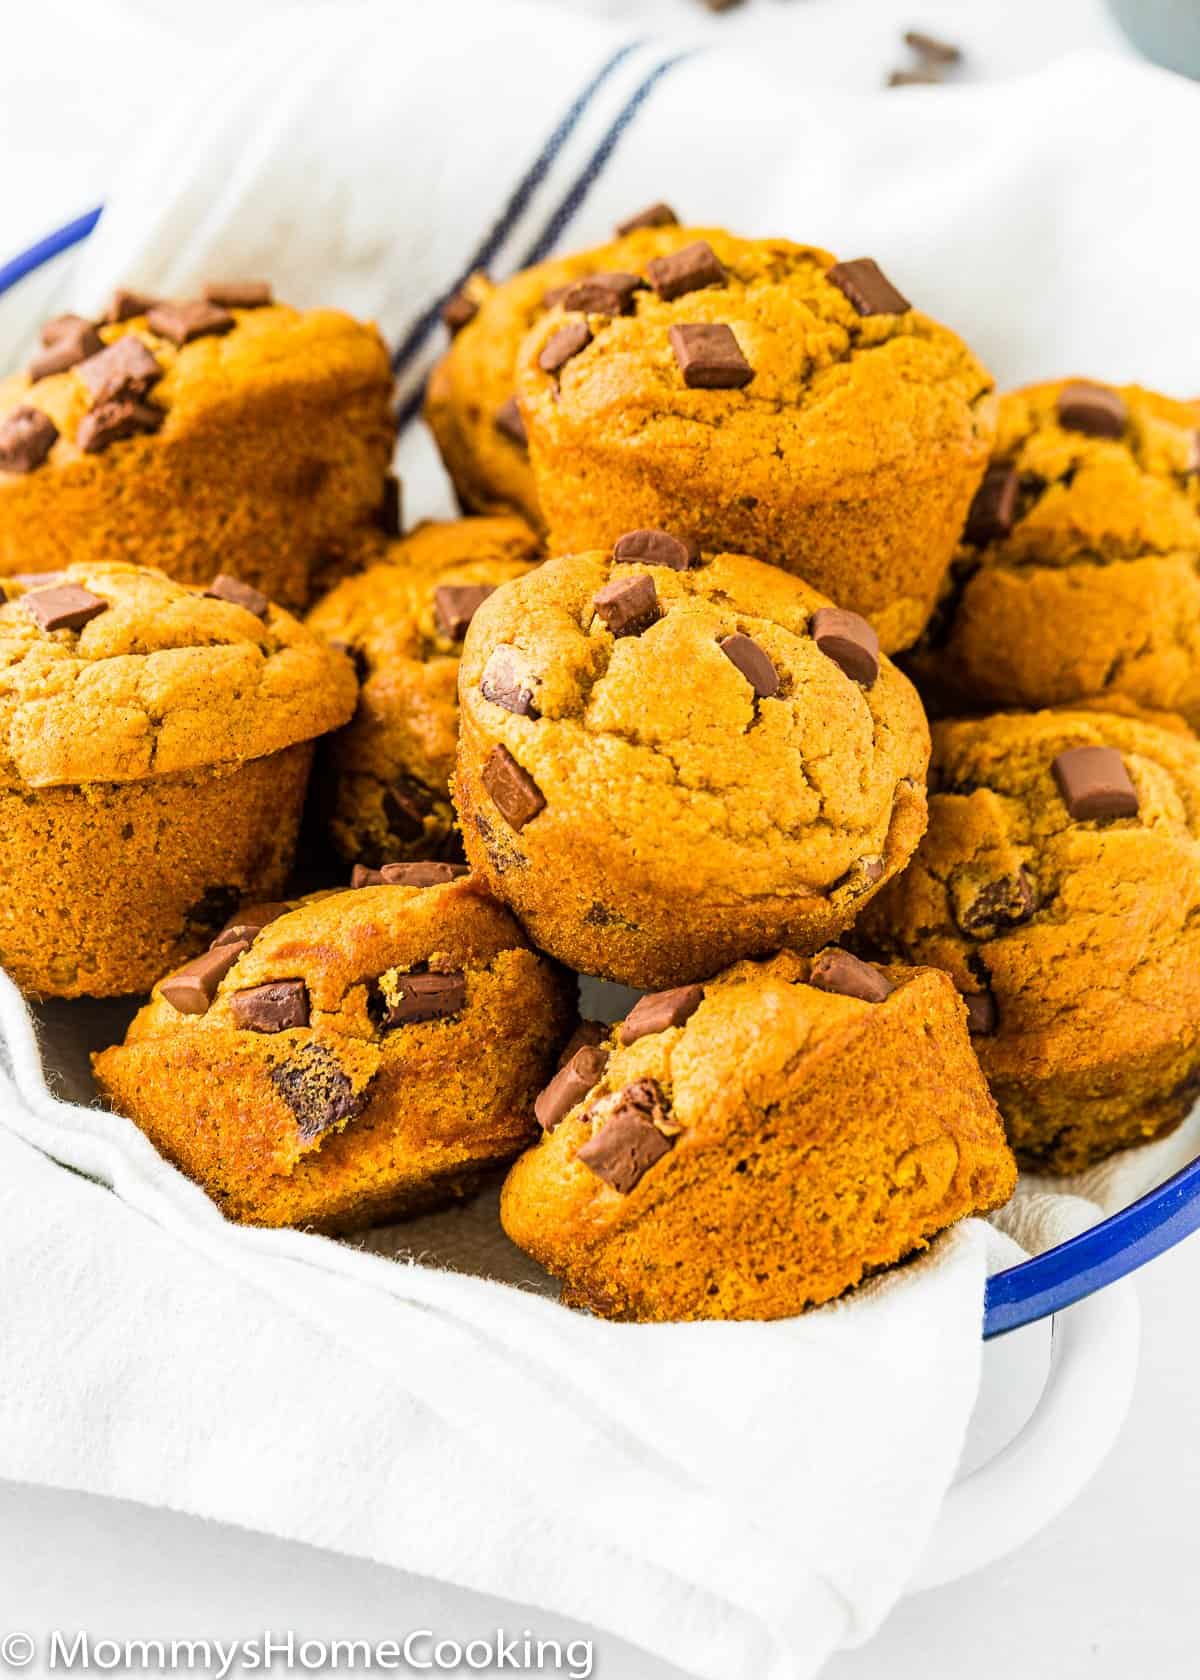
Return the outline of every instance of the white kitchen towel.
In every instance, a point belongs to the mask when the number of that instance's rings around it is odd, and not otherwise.
[[[14,1076],[0,1087],[0,1258],[7,1381],[0,1388],[0,1474],[140,1498],[329,1545],[578,1616],[704,1675],[774,1680],[812,1674],[832,1648],[867,1636],[904,1588],[952,1475],[978,1380],[981,1290],[992,1234],[970,1223],[939,1243],[931,1256],[817,1315],[778,1325],[609,1326],[571,1314],[526,1289],[355,1251],[308,1235],[233,1230],[120,1119],[49,1098],[21,1002],[0,982],[0,1024]],[[200,101],[167,111],[113,183],[105,219],[57,287],[62,306],[94,307],[116,280],[184,292],[208,275],[265,273],[297,303],[337,303],[379,319],[395,350],[406,412],[441,341],[437,304],[476,265],[500,274],[548,250],[603,237],[618,216],[665,196],[686,216],[877,255],[909,296],[963,330],[1005,382],[1075,370],[1200,391],[1187,332],[1197,250],[1188,204],[1197,92],[1158,73],[1091,56],[1007,86],[908,91],[901,99],[797,95],[791,70],[804,49],[803,8],[767,48],[752,33],[701,51],[578,18],[462,0],[453,8],[342,5],[308,10],[231,43],[227,65]],[[400,448],[414,516],[448,506],[444,482],[415,424]],[[37,322],[16,293],[4,317],[14,357]],[[50,1011],[55,1066],[79,1054],[63,1014]],[[476,1256],[503,1276],[524,1274],[485,1242]]]
[[[577,1617],[715,1680],[789,1680],[814,1673],[833,1648],[868,1635],[899,1594],[925,1543],[954,1470],[979,1379],[981,1295],[986,1264],[1020,1258],[1015,1245],[974,1220],[945,1237],[927,1258],[821,1313],[777,1324],[609,1325],[572,1312],[523,1288],[361,1252],[312,1235],[233,1228],[120,1117],[55,1100],[44,1087],[37,1043],[16,990],[1,976],[0,1280],[5,1380],[0,1389],[0,1475],[140,1499],[332,1547]]]

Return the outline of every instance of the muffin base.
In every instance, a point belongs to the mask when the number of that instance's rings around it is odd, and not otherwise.
[[[274,384],[208,408],[188,426],[172,431],[170,418],[157,436],[128,439],[99,454],[82,455],[0,485],[0,575],[60,570],[73,562],[128,560],[157,567],[181,583],[204,583],[220,571],[235,575],[281,605],[298,609],[347,570],[373,556],[385,540],[378,519],[393,442],[389,410],[391,381],[348,387],[339,381],[313,379]]]
[[[908,780],[897,787],[878,880],[851,875],[823,893],[781,890],[770,898],[737,898],[734,882],[719,900],[678,877],[658,885],[641,858],[615,859],[604,835],[597,838],[576,824],[571,835],[551,832],[550,823],[568,821],[546,812],[525,830],[516,833],[502,820],[482,783],[482,764],[492,746],[464,715],[460,737],[459,766],[452,786],[465,854],[473,872],[500,901],[510,906],[537,947],[575,970],[640,988],[663,988],[699,980],[740,959],[772,954],[783,947],[812,953],[847,929],[871,897],[904,868],[925,829],[925,789]]]
[[[530,446],[550,553],[568,554],[609,547],[625,532],[641,528],[662,528],[709,549],[747,554],[800,576],[840,606],[865,616],[877,631],[884,653],[912,645],[929,619],[988,457],[988,434],[983,428],[974,451],[961,451],[923,479],[883,480],[867,492],[811,502],[785,496],[774,503],[730,477],[709,485],[686,473],[648,470],[641,460],[608,457],[594,445],[577,449]]]
[[[53,997],[114,996],[147,991],[162,974],[200,951],[242,902],[278,897],[291,865],[312,752],[309,742],[243,764],[132,782],[0,791],[0,963],[24,991]]]

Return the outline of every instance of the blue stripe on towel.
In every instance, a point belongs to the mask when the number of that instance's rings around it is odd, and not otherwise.
[[[528,267],[546,257],[575,216],[595,182],[603,171],[622,136],[661,79],[680,63],[694,56],[694,50],[679,53],[659,63],[634,91],[594,150],[583,171],[551,216],[542,233],[529,248],[517,268]]]
[[[475,271],[484,268],[503,244],[562,149],[582,119],[600,88],[632,53],[644,44],[641,40],[626,43],[605,62],[581,91],[546,141],[537,157],[517,186],[490,230],[454,283],[418,316],[396,349],[392,361],[394,373],[400,375],[439,320],[441,307]]]
[[[676,54],[655,66],[634,90],[597,145],[581,172],[517,267],[524,268],[546,256],[575,216],[592,187],[606,166],[619,141],[657,85],[676,65],[694,56],[694,49]],[[424,379],[397,412],[397,432],[403,432],[420,411],[424,400]],[[437,319],[443,298],[428,314]]]

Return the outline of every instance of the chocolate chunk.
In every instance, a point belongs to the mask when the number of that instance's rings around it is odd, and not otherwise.
[[[777,696],[780,686],[780,679],[771,659],[754,639],[738,632],[721,640],[719,644],[721,650],[736,668],[748,680],[757,698],[767,698]]]
[[[1027,870],[1021,867],[1015,875],[1005,876],[980,884],[963,877],[952,882],[952,899],[955,919],[962,932],[976,938],[988,930],[1018,925],[1029,919],[1035,907],[1033,882]]]
[[[540,681],[531,673],[526,657],[518,649],[502,643],[493,650],[484,668],[479,684],[480,690],[485,698],[517,715],[535,718],[540,716],[533,699]]]
[[[78,333],[94,327],[94,323],[83,317],[73,313],[63,313],[49,319],[42,324],[39,334],[40,342],[44,347],[49,347],[66,333]]]
[[[883,1002],[894,989],[893,984],[875,967],[836,947],[831,947],[822,952],[812,963],[809,980],[810,985],[823,990],[873,1003]]]
[[[704,287],[727,284],[728,274],[708,242],[700,240],[677,251],[649,260],[646,265],[646,274],[657,295],[666,302]]]
[[[255,588],[228,574],[220,573],[203,592],[204,596],[241,607],[262,620],[266,619],[270,606],[268,598]]]
[[[162,409],[131,399],[118,399],[97,406],[84,415],[79,424],[76,435],[77,446],[83,453],[100,453],[113,443],[141,434],[151,434],[159,431],[165,417]]]
[[[335,1125],[358,1116],[368,1104],[371,1082],[356,1094],[350,1079],[331,1052],[322,1043],[312,1042],[300,1046],[294,1054],[270,1069],[271,1081],[297,1120],[300,1137],[309,1143]]]
[[[604,1075],[609,1059],[608,1050],[590,1046],[581,1046],[571,1057],[538,1096],[534,1105],[534,1116],[545,1132],[553,1131],[569,1111],[573,1108],[591,1091]]]
[[[242,940],[223,944],[204,953],[161,982],[158,988],[160,996],[179,1013],[201,1015],[207,1011],[221,981],[238,960],[250,947],[249,942]]]
[[[661,201],[657,201],[617,224],[615,231],[617,236],[624,236],[639,229],[678,225],[679,219],[675,211],[667,204]]]
[[[982,547],[1005,538],[1011,533],[1015,519],[1020,476],[1013,465],[993,462],[987,469],[969,510],[964,535],[966,542],[976,547]]]
[[[21,597],[20,602],[44,631],[51,632],[63,629],[77,631],[109,609],[109,603],[87,589],[74,584],[63,585],[34,590]]]
[[[376,870],[356,863],[352,872],[350,887],[354,889],[377,885],[397,885],[418,888],[426,888],[446,883],[470,874],[467,865],[421,860],[412,862],[387,864]]]
[[[623,271],[609,271],[589,276],[562,290],[561,301],[565,310],[612,315],[627,314],[632,309],[637,290],[644,289],[645,283],[639,275]]]
[[[159,300],[151,296],[123,288],[118,288],[113,294],[109,306],[101,318],[102,324],[118,324],[132,318],[146,314],[158,304]]]
[[[744,357],[731,329],[724,323],[674,325],[670,327],[668,335],[672,350],[683,375],[685,386],[698,389],[734,389],[743,387],[753,379],[754,371]]]
[[[1123,434],[1128,417],[1126,404],[1121,396],[1111,388],[1085,381],[1078,381],[1064,385],[1057,398],[1057,418],[1062,427],[1093,437],[1119,439]]]
[[[233,1017],[237,1028],[265,1033],[274,1033],[308,1026],[310,1017],[309,995],[304,980],[286,979],[266,983],[232,994],[230,1000]]]
[[[873,259],[864,258],[836,264],[827,271],[826,278],[846,296],[858,314],[864,317],[882,314],[898,314],[907,312],[912,306],[890,282]]]
[[[525,424],[515,397],[510,397],[496,412],[494,420],[495,428],[517,445],[523,449],[528,448],[528,439]]]
[[[1054,758],[1051,769],[1072,820],[1102,820],[1137,816],[1139,807],[1138,795],[1119,752],[1112,748],[1089,746],[1064,751]]]
[[[903,41],[923,58],[937,64],[950,65],[959,63],[963,56],[961,49],[957,46],[917,30],[909,30],[904,34]]]
[[[552,374],[557,372],[591,343],[592,334],[585,321],[573,321],[567,323],[553,334],[539,354],[538,363],[542,370]]]
[[[466,976],[460,971],[440,973],[416,973],[397,976],[395,1001],[381,997],[382,1012],[381,1025],[386,1028],[447,1018],[459,1014],[466,1004]]]
[[[931,68],[924,69],[904,69],[894,70],[889,73],[886,84],[889,88],[909,86],[924,86],[939,85],[943,79],[939,71]]]
[[[994,996],[989,990],[964,995],[963,1000],[966,1007],[969,1033],[978,1036],[988,1036],[995,1032],[997,1024],[997,1010]]]
[[[274,302],[270,282],[258,280],[228,281],[207,282],[202,289],[202,298],[207,303],[225,309],[244,309],[248,310],[270,305]]]
[[[622,1045],[628,1045],[645,1036],[683,1025],[699,1007],[704,997],[704,988],[700,985],[690,985],[644,995],[634,1006],[618,1030]]]
[[[54,422],[40,410],[29,406],[22,406],[11,412],[0,425],[0,471],[16,474],[25,474],[34,470],[44,462],[59,434]]]
[[[28,370],[31,380],[35,382],[70,368],[103,349],[103,342],[92,323],[77,317],[60,317],[61,325],[57,333],[32,360]]]
[[[425,818],[433,809],[433,793],[413,778],[400,775],[383,794],[382,809],[390,834],[402,842],[409,843],[419,839],[424,835]]]
[[[674,1139],[663,1133],[655,1122],[666,1119],[665,1099],[657,1081],[647,1079],[628,1086],[595,1134],[576,1151],[576,1158],[602,1180],[623,1195],[630,1193],[649,1169],[671,1149]]]
[[[235,324],[235,318],[224,309],[201,299],[157,303],[147,313],[147,324],[152,331],[180,346],[200,337],[228,333]]]
[[[252,943],[262,929],[289,912],[291,907],[288,903],[279,901],[252,904],[240,907],[236,913],[213,940],[211,948],[215,949],[224,945],[241,941]]]
[[[594,1020],[584,1019],[579,1022],[560,1054],[558,1065],[559,1069],[564,1068],[578,1050],[586,1046],[596,1046],[604,1043],[608,1036],[609,1029],[606,1023]]]
[[[879,674],[879,646],[878,637],[872,626],[857,614],[838,608],[821,608],[813,616],[810,626],[811,634],[820,652],[831,660],[852,680],[863,683],[868,688],[874,684]]]
[[[678,570],[685,570],[699,562],[700,552],[696,543],[689,539],[682,539],[663,531],[648,529],[626,533],[617,540],[611,558],[618,563],[641,562],[648,565],[663,565]]]
[[[546,801],[535,781],[516,761],[503,745],[497,745],[492,750],[482,769],[482,779],[485,787],[500,813],[514,830],[520,831],[545,808]]]
[[[77,372],[90,393],[94,406],[120,398],[140,400],[145,398],[156,382],[162,378],[163,369],[153,355],[136,335],[127,334],[79,364]]]
[[[479,305],[461,289],[451,295],[440,308],[440,317],[453,337],[478,314]]]
[[[397,538],[403,534],[403,488],[401,480],[396,474],[390,472],[385,475],[383,496],[379,512],[379,521],[384,533],[390,537]]]
[[[443,634],[453,641],[462,641],[476,611],[495,590],[495,585],[440,585],[434,590],[435,615]]]
[[[633,577],[614,579],[599,590],[593,598],[593,604],[598,615],[615,638],[639,634],[659,619],[660,612],[654,580],[644,573]]]

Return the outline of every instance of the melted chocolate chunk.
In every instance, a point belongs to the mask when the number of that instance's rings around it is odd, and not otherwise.
[[[331,1128],[362,1113],[369,1101],[370,1085],[356,1092],[350,1079],[331,1052],[322,1044],[315,1042],[301,1046],[285,1060],[270,1068],[270,1080],[296,1119],[301,1139],[312,1142]]]

